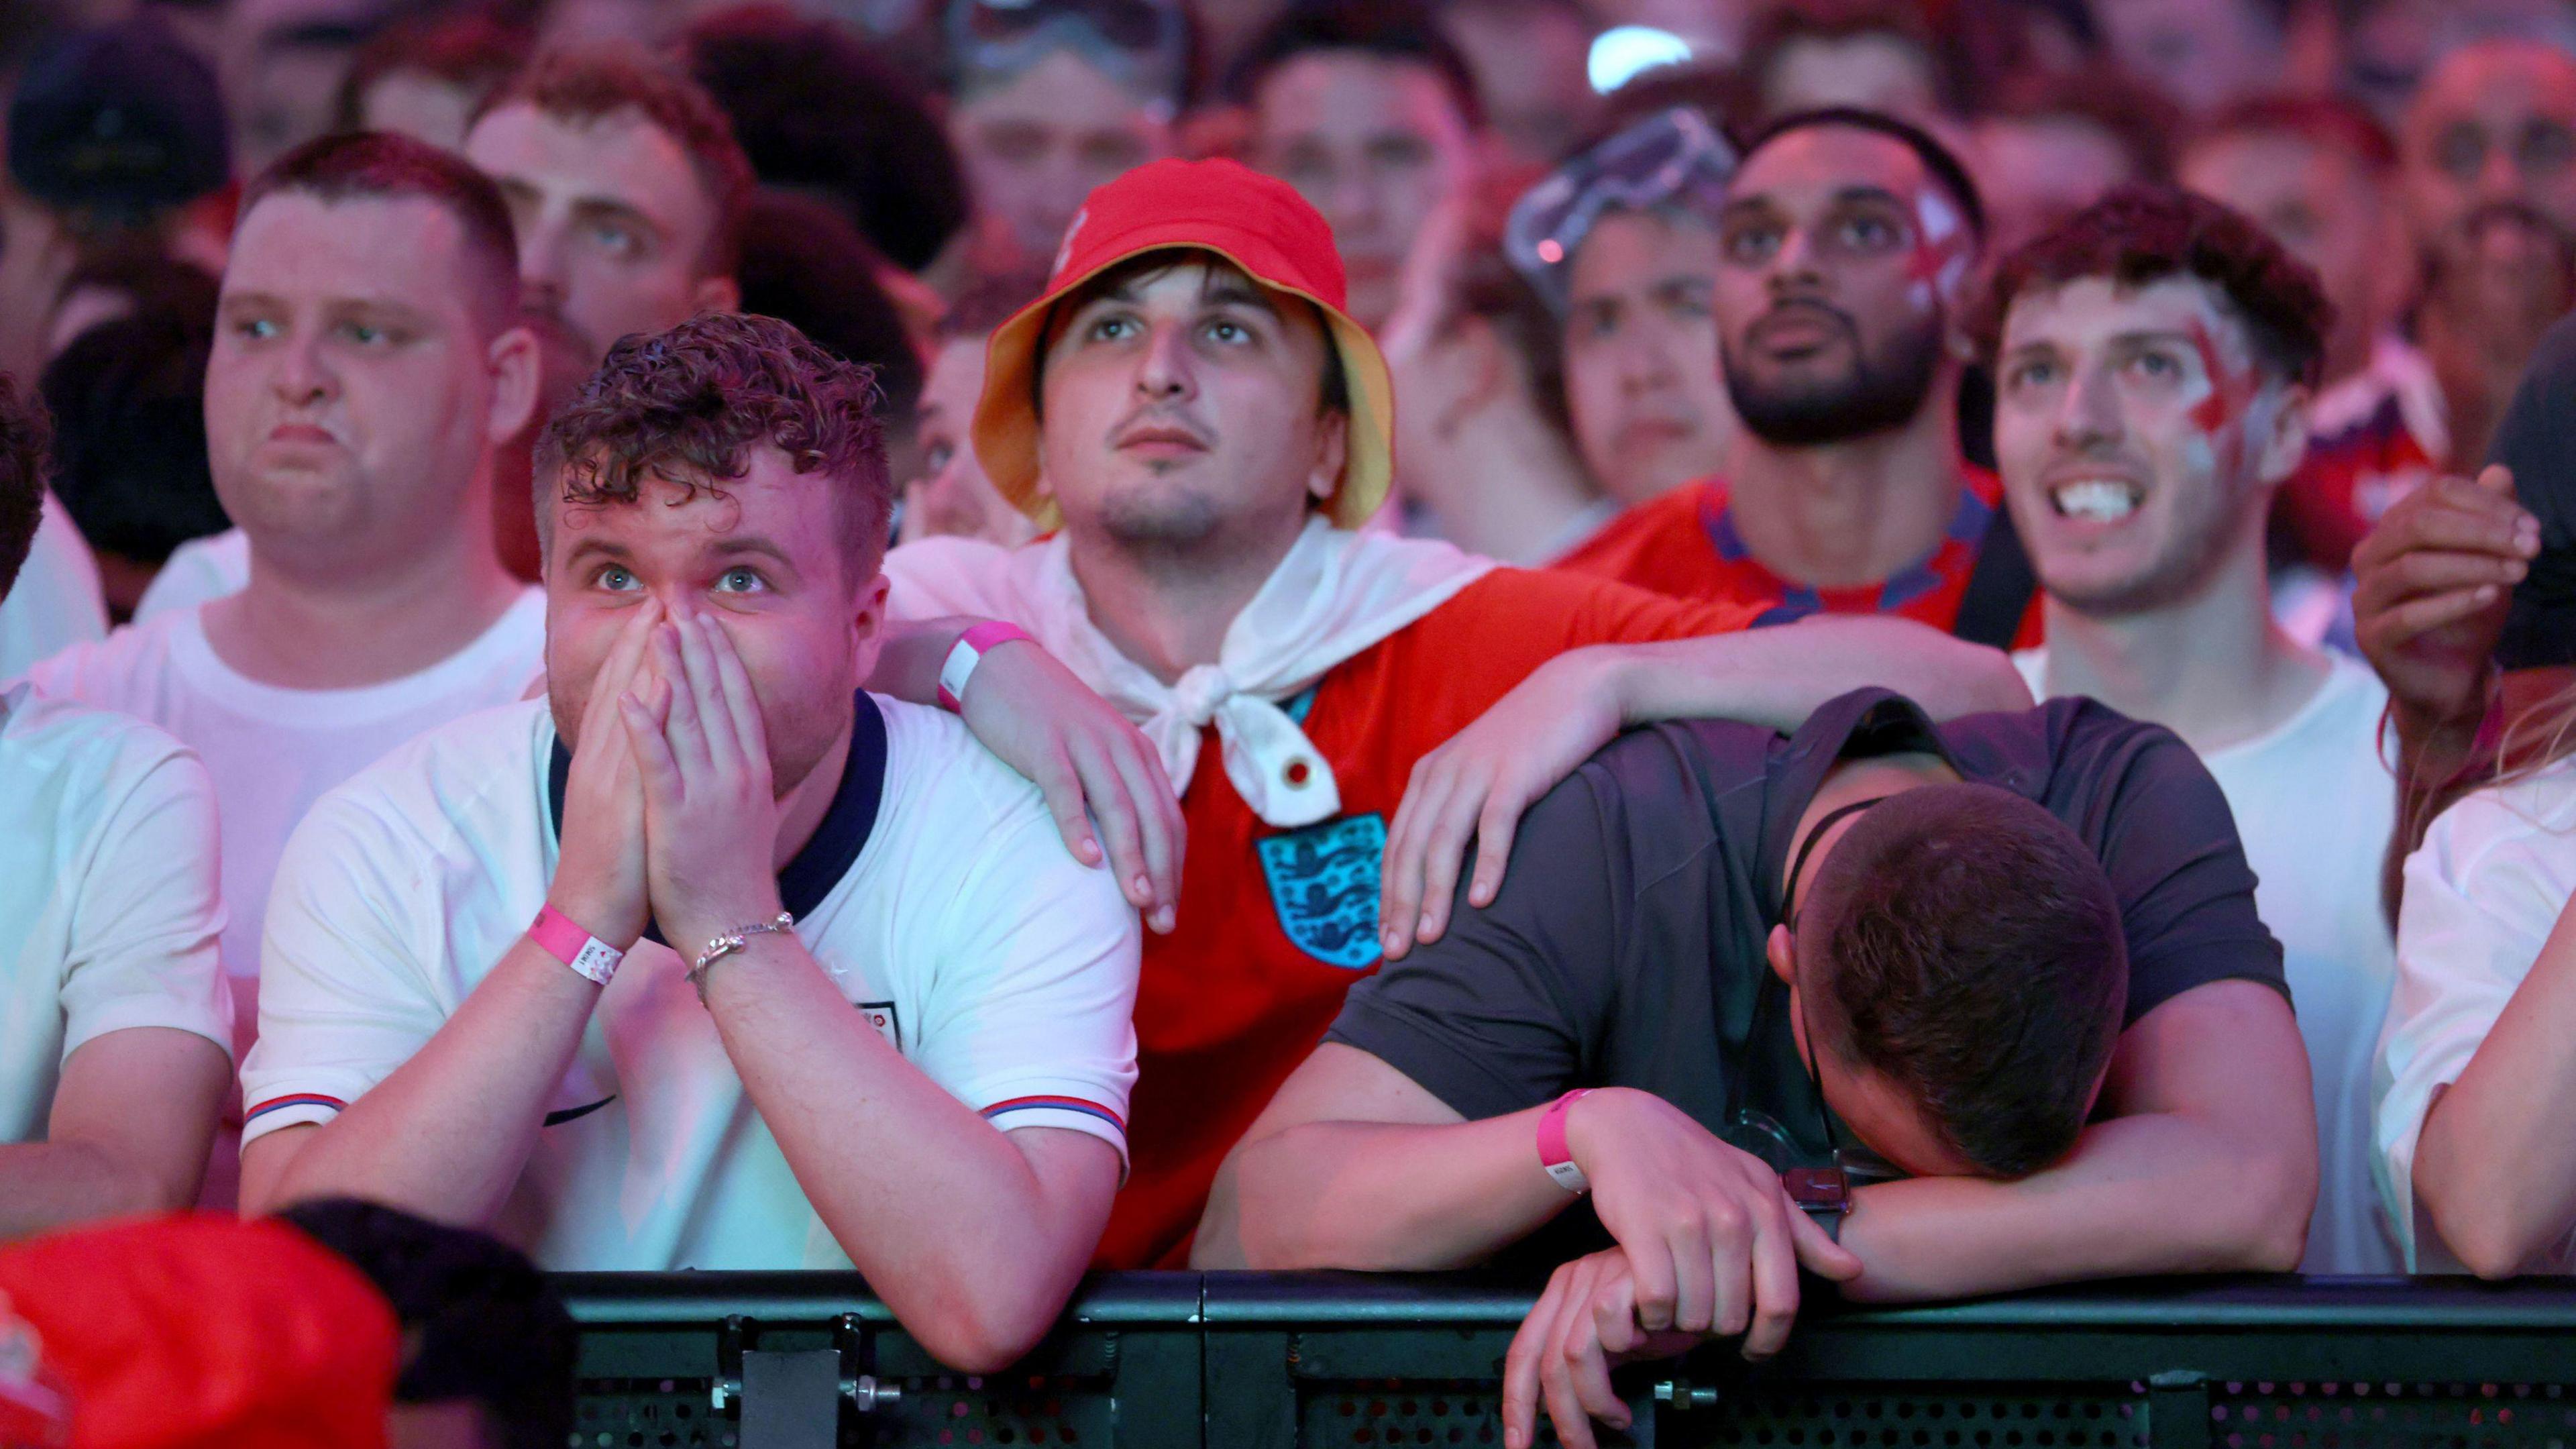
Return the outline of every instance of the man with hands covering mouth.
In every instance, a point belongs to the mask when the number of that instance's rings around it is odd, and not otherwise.
[[[881,557],[891,496],[871,380],[774,319],[713,314],[620,346],[548,433],[540,474],[550,697],[472,717],[418,740],[324,799],[287,849],[268,924],[262,1048],[246,1067],[245,1205],[354,1194],[500,1233],[551,1269],[857,1267],[931,1353],[970,1373],[1007,1365],[1053,1321],[1096,1243],[1123,1170],[1140,928],[1116,881],[1070,854],[1037,788],[995,759],[951,716],[864,692],[886,649]]]

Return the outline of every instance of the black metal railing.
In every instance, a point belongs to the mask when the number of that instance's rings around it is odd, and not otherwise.
[[[819,1449],[839,1445],[1109,1449],[1375,1449],[1499,1445],[1499,1364],[1536,1287],[1465,1277],[1144,1273],[1091,1279],[1050,1338],[1011,1372],[979,1378],[954,1374],[924,1355],[853,1276],[816,1274],[569,1275],[562,1283],[582,1328],[581,1449]],[[2107,1285],[1928,1308],[1868,1309],[1812,1304],[1783,1356],[1755,1369],[1718,1345],[1675,1363],[1635,1366],[1620,1375],[1637,1427],[1603,1443],[1753,1449],[2572,1449],[2576,1444],[2576,1282],[2279,1278]]]

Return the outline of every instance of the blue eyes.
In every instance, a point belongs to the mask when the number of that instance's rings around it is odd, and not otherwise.
[[[757,570],[747,566],[735,566],[716,576],[714,591],[726,593],[747,593],[767,589],[767,581]],[[630,592],[642,589],[641,581],[626,567],[611,564],[602,568],[596,576],[596,586],[611,592]]]

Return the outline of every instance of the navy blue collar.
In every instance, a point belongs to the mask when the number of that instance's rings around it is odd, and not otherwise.
[[[819,906],[857,861],[873,831],[880,808],[887,760],[887,734],[882,714],[867,692],[856,694],[850,745],[844,770],[831,803],[812,837],[777,875],[782,906],[800,920]],[[571,752],[558,734],[553,747],[548,782],[550,820],[559,840]],[[667,945],[656,923],[648,923],[646,938]]]

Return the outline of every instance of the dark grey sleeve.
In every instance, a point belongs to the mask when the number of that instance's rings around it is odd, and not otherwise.
[[[1369,1052],[1393,1066],[1472,1121],[1505,1114],[1544,1102],[1574,1086],[1600,1038],[1614,993],[1628,872],[1617,803],[1598,765],[1587,765],[1544,797],[1523,818],[1502,888],[1492,907],[1462,911],[1442,938],[1354,986],[1326,1039]]]
[[[2495,652],[2500,667],[2512,669],[2576,664],[2576,317],[2555,324],[2540,342],[2494,434],[2487,461],[2512,468],[2519,501],[2541,522],[2541,552],[2524,581],[2514,589],[2507,625]]]
[[[2130,960],[2130,987],[2124,1027],[2171,998],[2200,985],[2233,978],[2260,982],[2288,996],[2281,947],[2258,916],[2254,893],[2256,878],[2247,861],[2224,794],[2197,755],[2162,727],[2131,726],[2139,736],[2112,757],[2125,763],[2112,787],[2099,850],[2122,907]]]

